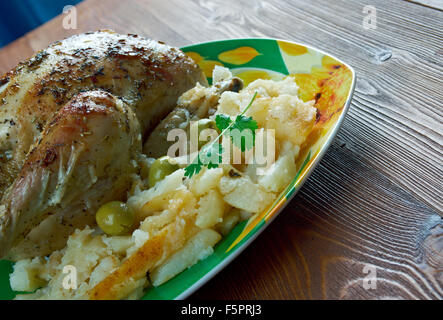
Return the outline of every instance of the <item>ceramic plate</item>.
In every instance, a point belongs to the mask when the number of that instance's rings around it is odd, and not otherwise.
[[[213,254],[159,287],[149,289],[143,299],[181,299],[186,298],[210,279],[227,265],[251,243],[282,210],[304,183],[327,150],[338,130],[348,110],[355,83],[355,74],[352,68],[340,60],[312,47],[287,41],[271,39],[233,39],[203,43],[181,48],[199,64],[210,82],[213,68],[217,65],[228,67],[233,74],[243,79],[246,85],[257,79],[271,79],[278,80],[288,76],[293,77],[300,87],[299,96],[304,101],[315,100],[318,113],[315,128],[302,148],[298,163],[299,171],[294,179],[269,208],[251,220],[240,223],[216,246]],[[0,299],[11,299],[16,295],[9,287],[9,275],[12,270],[12,263],[0,260]]]

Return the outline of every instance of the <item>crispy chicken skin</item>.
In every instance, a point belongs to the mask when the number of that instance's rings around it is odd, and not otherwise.
[[[136,169],[134,163],[140,153],[143,140],[158,123],[174,108],[178,97],[198,82],[207,86],[206,78],[196,64],[178,49],[133,35],[119,35],[109,30],[75,36],[53,44],[30,59],[24,62],[0,79],[0,215],[0,258],[18,259],[48,254],[53,250],[63,247],[65,240],[75,227],[82,227],[93,222],[95,210],[103,203],[125,197]]]
[[[94,213],[103,202],[121,199],[131,184],[132,175],[136,173],[136,167],[132,161],[141,152],[141,137],[139,123],[133,111],[122,101],[103,91],[93,91],[79,94],[56,113],[42,132],[42,138],[29,153],[26,161],[11,189],[4,197],[3,202],[7,213],[2,218],[1,248],[2,252],[13,244],[16,238],[22,241],[8,254],[13,258],[32,255],[41,248],[50,251],[64,243],[64,236],[68,236],[81,224],[94,222]],[[49,215],[57,225],[56,231],[65,231],[61,233],[48,234],[48,228],[34,229]]]

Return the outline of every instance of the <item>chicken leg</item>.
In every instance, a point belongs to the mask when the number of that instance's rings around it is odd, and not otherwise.
[[[28,155],[27,159],[18,177],[4,198],[4,213],[0,218],[2,229],[0,236],[0,255],[5,255],[11,247],[18,244],[9,253],[8,258],[15,260],[28,256],[45,255],[64,245],[66,239],[77,227],[94,223],[94,214],[100,205],[111,200],[123,200],[137,170],[134,163],[142,148],[140,125],[133,111],[120,100],[103,91],[93,91],[80,94],[65,105],[48,123],[42,133],[42,138]],[[44,226],[38,227],[47,217],[52,217]],[[56,223],[53,229],[47,224]]]

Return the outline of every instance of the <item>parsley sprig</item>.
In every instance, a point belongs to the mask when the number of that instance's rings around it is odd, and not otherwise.
[[[252,149],[255,145],[255,131],[258,127],[257,122],[251,117],[243,116],[251,106],[257,95],[256,91],[247,107],[232,121],[228,115],[218,114],[215,119],[217,128],[221,131],[220,135],[210,143],[202,148],[192,163],[185,168],[185,176],[191,178],[194,174],[198,174],[204,165],[209,169],[218,167],[222,160],[223,148],[221,144],[217,142],[224,135],[230,137],[233,143],[243,152],[247,149]],[[242,138],[238,139],[236,135],[240,134],[244,130],[251,130],[252,134],[252,141]]]

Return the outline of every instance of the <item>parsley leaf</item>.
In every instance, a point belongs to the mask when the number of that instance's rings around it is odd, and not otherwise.
[[[208,169],[217,168],[222,161],[223,148],[221,144],[212,143],[206,146],[202,149],[192,163],[185,168],[185,173],[184,175],[190,178],[195,174],[198,174],[201,170],[203,166],[207,166]]]
[[[221,114],[217,114],[215,120],[217,128],[222,132],[228,128],[231,125],[232,121],[228,115]]]
[[[185,168],[185,176],[191,178],[194,174],[198,174],[201,170],[203,166],[207,166],[208,169],[217,168],[222,161],[223,148],[221,144],[217,142],[222,135],[228,135],[236,146],[240,148],[243,153],[247,149],[253,148],[255,144],[255,131],[258,127],[257,122],[250,117],[243,116],[250,107],[257,96],[257,92],[256,91],[248,105],[241,114],[236,117],[235,121],[232,121],[228,115],[218,114],[216,117],[216,126],[222,132],[219,136],[209,144],[202,149],[192,163]],[[249,130],[251,134],[251,139],[247,139],[247,135],[244,135],[243,131]]]
[[[255,132],[258,128],[257,122],[251,117],[247,117],[241,114],[237,116],[233,123],[229,116],[221,114],[216,115],[216,122],[217,128],[227,136],[231,137],[233,144],[237,146],[243,152],[247,149],[252,149],[255,144]]]
[[[230,134],[233,144],[240,148],[243,153],[247,149],[252,149],[255,144],[255,137],[256,133],[255,132],[258,128],[257,122],[251,117],[247,117],[243,115],[238,115],[235,120],[230,130],[231,132]]]
[[[191,177],[195,174],[197,174],[201,171],[203,163],[202,165],[202,163],[199,156],[197,156],[197,158],[189,165],[185,168],[185,172],[184,175],[190,178]]]

